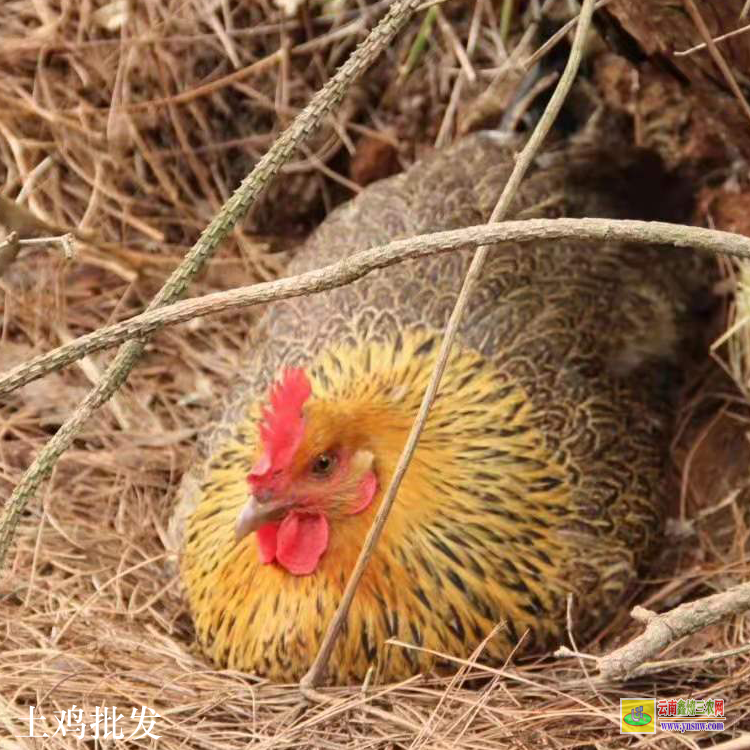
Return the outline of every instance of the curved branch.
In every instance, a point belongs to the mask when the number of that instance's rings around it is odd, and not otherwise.
[[[658,615],[641,607],[635,607],[630,614],[637,620],[646,624],[645,631],[627,644],[609,654],[598,659],[600,678],[624,680],[651,671],[648,661],[665,648],[679,639],[725,619],[729,616],[750,610],[750,583],[744,583],[732,587],[726,591],[683,604],[669,611]]]
[[[317,293],[350,283],[375,270],[408,260],[450,250],[466,250],[484,244],[522,243],[555,240],[568,240],[665,245],[724,254],[750,259],[750,238],[721,231],[659,222],[600,219],[569,219],[565,218],[512,221],[429,234],[392,242],[380,247],[358,252],[336,263],[295,276],[207,295],[151,310],[85,335],[16,367],[0,377],[0,395],[4,395],[32,381],[97,351],[111,347],[133,338],[150,335],[162,327],[175,325],[193,318],[297,296]]]

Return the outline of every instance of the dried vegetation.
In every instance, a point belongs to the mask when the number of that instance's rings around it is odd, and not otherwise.
[[[88,423],[24,517],[0,591],[0,748],[38,747],[41,740],[10,737],[28,733],[28,705],[41,706],[51,735],[61,709],[118,706],[127,738],[131,707],[149,706],[160,713],[154,730],[161,748],[299,747],[338,748],[621,747],[638,742],[619,735],[619,698],[629,696],[722,696],[727,701],[728,732],[715,738],[654,736],[655,747],[710,746],[750,730],[750,653],[678,663],[682,659],[747,645],[750,619],[740,616],[683,640],[660,657],[679,660],[670,669],[623,684],[601,684],[585,659],[514,662],[495,672],[481,666],[481,653],[452,680],[417,678],[403,685],[332,690],[333,703],[312,708],[299,719],[297,687],[265,685],[238,674],[213,671],[192,645],[191,625],[163,543],[172,496],[200,431],[204,430],[244,353],[244,334],[257,312],[201,318],[159,334],[123,389]],[[0,225],[15,226],[24,237],[77,229],[85,238],[74,261],[66,261],[55,244],[23,250],[0,278],[0,354],[3,370],[81,334],[140,311],[250,167],[381,16],[388,3],[310,2],[288,18],[269,2],[148,1],[140,3],[7,0],[0,5],[0,182],[3,186]],[[474,3],[449,2],[412,23],[270,191],[190,291],[198,294],[278,276],[296,241],[330,208],[373,179],[391,173],[503,101],[502,84],[486,95],[487,84],[513,72],[507,61],[517,33],[505,34],[504,10],[520,2],[478,0]],[[729,343],[722,339],[715,351],[731,378],[716,366],[686,394],[683,427],[674,444],[676,501],[668,551],[638,601],[656,612],[748,579],[748,439],[750,276],[746,267],[725,263]],[[645,119],[653,89],[622,86],[636,74],[630,63],[606,53],[593,78],[604,98],[629,112],[669,163],[700,173],[696,221],[750,234],[741,149],[712,141],[710,171],[673,86],[674,109],[662,108],[664,127]],[[110,355],[101,354],[27,385],[0,403],[0,497],[6,497],[38,451],[105,368]],[[625,611],[585,651],[600,653],[623,643],[642,629]],[[91,742],[58,732],[44,748],[94,747]],[[397,722],[360,711],[365,699],[398,717]],[[153,740],[141,739],[127,746],[152,747]],[[16,200],[34,215],[18,214]]]

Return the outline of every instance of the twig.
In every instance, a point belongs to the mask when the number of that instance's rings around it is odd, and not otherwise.
[[[553,655],[557,658],[575,658],[579,660],[586,659],[596,661],[599,657],[579,651],[575,648],[571,648],[567,646],[563,645],[554,650]]]
[[[584,674],[586,680],[592,688],[592,692],[596,694],[596,690],[593,686],[589,672],[579,651],[577,643],[574,634],[573,609],[574,598],[572,593],[568,593],[566,601],[566,627],[567,635],[571,645],[571,649],[566,649],[577,658],[581,669]],[[563,649],[559,649],[555,654],[557,657]]]
[[[359,78],[415,12],[421,0],[396,0],[388,12],[346,62],[316,95],[258,163],[208,226],[180,265],[173,273],[149,305],[149,309],[165,306],[180,298],[192,279],[212,256],[221,241],[254,202],[301,142],[308,138],[341,99],[354,81]],[[0,570],[8,552],[22,511],[40,484],[49,474],[60,456],[68,447],[83,424],[124,382],[145,348],[145,339],[126,343],[116,355],[103,377],[78,406],[74,413],[48,442],[25,473],[4,506],[0,526]]]
[[[750,31],[750,24],[749,24],[716,37],[711,38],[713,42],[717,43],[741,34]],[[681,57],[690,55],[696,52],[707,48],[708,44],[704,42],[684,50],[676,51],[672,52],[675,57]]]
[[[750,652],[750,643],[731,649],[718,652],[710,652],[690,657],[679,658],[657,661],[645,662],[636,669],[631,676],[634,678],[678,667],[692,665],[699,665],[744,654]]]
[[[464,85],[467,79],[467,72],[460,72],[455,79],[445,112],[442,119],[435,141],[435,148],[441,148],[446,143],[453,128],[456,113]],[[483,11],[483,0],[478,0],[473,11],[465,50],[459,41],[455,54],[459,55],[458,50],[465,54],[471,68],[470,58],[474,53],[479,33]],[[442,13],[439,9],[439,20],[445,20]],[[475,74],[471,81],[477,80]],[[452,34],[452,27],[448,26]],[[471,67],[472,75],[474,72]]]
[[[683,4],[687,10],[700,34],[708,48],[710,55],[721,72],[741,107],[748,120],[750,120],[750,106],[740,88],[732,71],[721,52],[713,41],[710,32],[693,0],[683,0]]]
[[[504,45],[507,42],[513,16],[513,10],[514,0],[504,0],[501,10],[500,29],[500,37]]]
[[[447,325],[435,366],[415,420],[390,482],[345,589],[341,600],[323,638],[319,651],[310,668],[300,682],[300,690],[305,696],[319,684],[323,677],[336,641],[345,622],[356,590],[374,550],[417,444],[439,386],[461,318],[475,283],[480,275],[489,250],[488,245],[482,245],[475,253]],[[594,0],[584,0],[575,37],[566,67],[545,111],[521,153],[490,218],[490,223],[500,221],[504,218],[522,180],[562,105],[575,77],[581,59],[583,46],[593,11]]]
[[[55,236],[19,239],[20,235],[42,229],[50,229],[50,227],[42,222],[37,222],[36,218],[26,208],[0,197],[0,224],[4,224],[11,230],[8,236],[0,242],[0,278],[18,257],[22,248],[52,244],[59,244],[63,251],[65,258],[69,260],[73,258],[75,254],[74,236],[65,232]]]
[[[48,155],[37,164],[28,174],[24,179],[21,189],[15,199],[16,204],[21,204],[25,202],[27,198],[35,188],[40,179],[44,176],[55,163],[55,157]]]
[[[631,613],[635,619],[646,624],[645,631],[626,645],[599,659],[598,665],[600,678],[624,680],[636,675],[646,662],[659,652],[682,637],[688,636],[729,616],[750,610],[750,583],[742,583],[723,592],[681,605],[667,612],[658,615],[641,607],[635,607]]]
[[[28,383],[94,352],[117,345],[129,339],[150,335],[162,327],[175,325],[194,318],[302,295],[317,293],[356,281],[374,270],[435,253],[469,249],[484,244],[520,243],[565,240],[630,243],[636,245],[662,245],[718,253],[750,259],[750,238],[722,231],[658,222],[647,222],[632,220],[562,218],[521,220],[440,232],[395,241],[382,246],[357,252],[338,262],[295,276],[201,296],[145,312],[131,318],[86,334],[65,345],[27,361],[0,376],[0,395],[4,395]]]
[[[447,44],[452,48],[464,75],[469,82],[474,83],[477,77],[466,50],[450,24],[445,17],[439,5],[435,10],[438,24]]]
[[[279,50],[256,62],[208,83],[196,87],[172,96],[139,102],[118,105],[115,111],[130,113],[155,107],[168,106],[189,103],[199,98],[210,94],[231,84],[242,81],[251,76],[263,72],[279,62],[283,55],[283,49]]]
[[[744,645],[718,652],[709,652],[701,654],[695,656],[644,662],[637,667],[628,675],[626,679],[633,679],[678,667],[693,665],[700,665],[710,662],[745,654],[750,652],[750,643]],[[589,678],[588,672],[581,660],[600,662],[604,657],[598,656],[572,649],[564,645],[555,650],[554,656],[558,658],[577,658],[591,688],[596,693],[596,684],[604,684],[609,680],[605,677],[600,675],[593,680]]]
[[[3,259],[5,254],[9,246],[16,251],[13,259],[18,256],[19,252],[24,248],[37,247],[52,244],[59,244],[60,247],[66,260],[72,260],[76,255],[75,236],[71,233],[64,233],[60,235],[34,238],[18,239],[17,234],[14,230],[4,241],[0,242],[0,277],[7,268],[9,264],[4,264]]]

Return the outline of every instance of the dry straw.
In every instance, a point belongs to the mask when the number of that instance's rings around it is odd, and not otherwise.
[[[0,720],[8,735],[23,734],[29,704],[40,706],[48,719],[75,704],[89,713],[97,706],[118,706],[129,734],[131,707],[148,706],[158,711],[159,747],[413,747],[446,748],[607,745],[619,738],[619,698],[655,694],[725,697],[735,730],[749,713],[748,657],[742,650],[743,630],[727,612],[699,637],[669,648],[666,669],[626,685],[602,680],[582,656],[487,669],[480,654],[457,665],[456,677],[443,680],[414,679],[396,686],[326,690],[327,701],[299,716],[299,686],[266,686],[242,675],[214,671],[193,648],[190,623],[177,584],[168,573],[164,536],[172,491],[191,456],[191,446],[242,355],[244,333],[253,317],[238,310],[160,332],[158,339],[128,344],[107,371],[95,348],[82,348],[78,337],[127,325],[153,295],[155,281],[188,249],[194,234],[228,197],[227,180],[234,174],[237,95],[285,119],[302,106],[292,91],[312,92],[308,71],[338,64],[385,5],[340,9],[320,22],[325,30],[295,47],[290,40],[305,25],[294,19],[271,23],[260,3],[240,30],[223,11],[173,2],[76,9],[63,3],[3,4],[0,14],[6,40],[0,54],[0,139],[8,194],[28,199],[32,216],[13,210],[20,236],[77,226],[79,255],[71,264],[54,253],[17,254],[0,281],[4,295],[2,339],[3,369],[28,373],[31,356],[62,346],[83,366],[59,370],[4,396],[0,408],[0,478],[5,496],[19,486],[5,510],[21,522],[0,590]],[[645,607],[659,611],[703,591],[721,591],[747,577],[747,528],[732,498],[691,530],[698,555],[676,562],[674,575],[655,581]],[[239,250],[221,252],[195,287],[200,294],[226,287],[226,280],[268,279],[281,268],[269,249],[273,239],[260,241],[240,228],[232,235]],[[497,21],[490,3],[480,1],[463,22],[446,15],[441,21],[455,26],[443,61],[462,69],[477,63],[455,49],[483,22],[491,32]],[[259,301],[262,286],[146,312],[161,322],[169,310],[186,312],[188,317]],[[193,249],[193,260],[151,307],[172,301],[215,248],[219,238],[210,229]],[[47,459],[59,459],[43,492],[21,512],[51,463],[33,476],[23,472],[44,445]],[[625,612],[602,636],[619,645],[642,630]],[[65,433],[60,429],[92,381],[98,390]],[[145,358],[107,409],[96,411],[141,354]],[[242,143],[247,150],[268,149],[275,134],[258,124],[258,135]],[[351,113],[334,126],[346,139],[364,132]],[[721,233],[682,232],[682,244],[722,241]],[[465,47],[482,54],[498,54],[490,33]],[[84,747],[81,741],[59,733],[44,744],[52,748]],[[298,163],[294,169],[316,170],[327,144],[316,143],[317,158]],[[406,17],[418,3],[395,3],[390,18]],[[319,120],[340,93],[317,98]],[[396,248],[397,253],[443,241],[445,237]],[[268,299],[293,282],[270,282]],[[117,36],[86,31],[114,23]],[[34,747],[32,739],[17,738],[8,747]],[[129,23],[118,27],[118,10],[132,13]],[[656,735],[653,745],[673,746],[673,739]],[[245,198],[235,198],[236,215],[246,210]],[[478,230],[475,245],[491,238],[486,230]],[[428,87],[436,103],[445,87]],[[381,36],[371,50],[393,44]],[[275,171],[275,155],[260,163]],[[744,239],[723,238],[742,250]],[[149,739],[131,745],[151,747]]]

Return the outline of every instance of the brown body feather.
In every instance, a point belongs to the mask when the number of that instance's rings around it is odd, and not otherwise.
[[[681,345],[682,322],[701,262],[663,249],[558,244],[505,247],[493,251],[464,318],[459,339],[423,437],[331,661],[328,679],[335,682],[358,680],[375,664],[383,679],[400,679],[435,664],[428,651],[385,645],[389,638],[465,658],[499,622],[506,625],[487,645],[486,659],[504,659],[526,630],[525,647],[552,646],[564,631],[566,596],[574,594],[577,629],[588,632],[613,613],[647,561],[660,533],[665,451],[671,422],[668,364]],[[211,442],[208,461],[185,487],[179,516],[195,509],[187,522],[182,570],[199,639],[215,662],[280,680],[298,680],[309,666],[343,590],[422,397],[443,331],[470,257],[457,252],[385,269],[343,289],[272,305],[255,335],[258,343],[227,414]],[[257,421],[271,382],[290,365],[305,367],[314,388],[306,420],[313,426],[303,448],[312,454],[334,440],[372,452],[380,489],[374,503],[362,514],[332,519],[330,545],[313,575],[293,576],[276,564],[261,565],[253,537],[234,543],[234,523],[247,495],[246,477],[257,454]],[[481,132],[369,189],[329,216],[290,265],[290,274],[310,269],[397,237],[484,222],[512,166],[513,140]],[[586,188],[588,154],[551,156],[527,178],[516,201],[515,216],[624,215],[628,211],[604,191]]]

